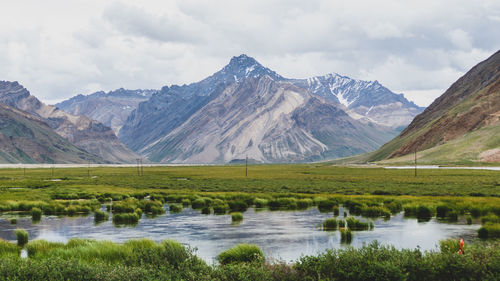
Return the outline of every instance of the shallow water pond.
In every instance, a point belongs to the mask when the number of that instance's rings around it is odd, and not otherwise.
[[[121,242],[136,238],[148,238],[158,241],[166,239],[173,239],[197,248],[196,254],[211,263],[217,254],[239,243],[253,243],[259,245],[267,257],[287,261],[295,260],[304,255],[316,254],[330,248],[346,247],[340,241],[340,235],[338,231],[329,232],[321,230],[320,225],[327,218],[332,217],[332,213],[320,213],[317,208],[294,211],[259,211],[252,208],[244,213],[244,220],[238,224],[232,224],[230,215],[202,215],[199,210],[187,208],[177,214],[167,214],[154,218],[143,217],[136,226],[115,227],[110,220],[97,225],[94,224],[92,215],[85,217],[66,217],[44,216],[38,224],[32,224],[30,217],[18,218],[18,225],[11,225],[8,219],[0,217],[0,238],[15,242],[14,229],[23,228],[27,230],[31,239],[38,239],[65,242],[70,238],[88,238]],[[375,227],[373,231],[354,231],[351,245],[357,247],[375,240],[387,245],[393,245],[398,248],[419,248],[423,250],[435,249],[439,240],[451,237],[455,238],[462,237],[469,241],[477,236],[478,224],[468,225],[460,222],[451,224],[439,222],[435,219],[425,222],[419,222],[413,218],[405,218],[401,212],[389,220],[373,219]],[[340,215],[345,211],[340,207]]]

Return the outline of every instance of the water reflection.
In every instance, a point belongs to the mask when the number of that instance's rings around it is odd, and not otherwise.
[[[18,218],[18,225],[13,225],[6,219],[0,219],[0,238],[15,241],[14,229],[23,228],[27,230],[31,239],[43,239],[52,241],[65,242],[70,238],[78,237],[121,242],[136,238],[148,238],[158,241],[166,239],[173,239],[197,248],[197,255],[211,262],[218,253],[240,243],[253,243],[259,245],[267,256],[288,261],[295,260],[302,255],[316,254],[328,248],[345,247],[340,242],[340,231],[328,232],[319,230],[324,219],[331,217],[333,213],[320,213],[316,208],[300,211],[261,211],[250,209],[244,213],[244,220],[236,225],[231,223],[231,215],[202,215],[199,211],[188,208],[179,213],[162,215],[155,218],[142,217],[137,226],[116,228],[110,219],[95,226],[93,216],[81,217],[66,217],[44,216],[38,224],[32,224],[30,218]],[[353,231],[352,246],[359,247],[376,239],[383,244],[393,245],[398,248],[414,248],[419,247],[424,250],[434,249],[439,240],[451,237],[463,237],[470,240],[475,236],[479,225],[467,225],[463,223],[448,224],[439,222],[435,219],[425,222],[419,222],[413,218],[404,218],[402,212],[388,220],[378,219],[374,221],[375,227],[374,231]],[[340,214],[346,211],[341,207]]]

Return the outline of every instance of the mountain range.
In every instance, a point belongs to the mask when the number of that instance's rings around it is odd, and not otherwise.
[[[228,64],[219,71],[201,81],[187,85],[164,87],[147,101],[141,102],[130,115],[118,134],[123,143],[136,152],[156,162],[189,163],[225,163],[247,157],[260,162],[301,162],[341,157],[369,151],[377,148],[397,134],[403,125],[423,109],[377,83],[355,80],[334,74],[310,79],[288,79],[263,66],[254,59],[245,55],[232,58]],[[394,119],[388,118],[387,108],[395,108]],[[372,114],[385,108],[384,114]]]
[[[228,163],[247,158],[255,162],[268,163],[309,162],[348,156],[373,151],[399,133],[423,109],[405,99],[403,95],[394,93],[376,81],[362,81],[332,73],[307,79],[288,79],[265,67],[249,56],[242,55],[232,58],[226,66],[212,75],[198,82],[180,86],[176,85],[165,86],[159,90],[127,90],[122,88],[111,92],[98,92],[88,95],[78,95],[53,106],[44,105],[17,82],[0,81],[0,102],[6,105],[31,115],[36,119],[47,124],[52,130],[75,146],[104,161],[119,163],[129,163],[144,155],[152,162],[171,163]]]
[[[89,161],[95,163],[107,163],[107,161],[99,157],[89,153],[73,145],[66,139],[60,136],[51,129],[43,120],[32,115],[0,103],[0,163],[86,163]]]
[[[56,133],[70,142],[70,143],[91,154],[102,161],[117,163],[129,163],[134,162],[139,156],[133,152],[120,142],[114,133],[112,129],[99,122],[82,115],[73,115],[61,110],[54,106],[44,104],[35,97],[31,95],[29,91],[17,82],[0,81],[0,103],[25,112],[44,122]]]

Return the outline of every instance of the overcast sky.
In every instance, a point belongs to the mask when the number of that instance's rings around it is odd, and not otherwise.
[[[198,81],[221,69],[234,56],[244,53],[255,58],[262,64],[289,78],[305,78],[334,72],[361,80],[377,80],[390,89],[425,107],[470,68],[500,49],[500,1],[469,1],[447,0],[395,1],[386,0],[370,1],[275,0],[173,1],[132,1],[74,0],[44,1],[2,0],[0,11],[0,80],[18,81],[40,99],[48,103],[59,101],[80,93],[87,94],[100,90],[107,91],[122,87],[131,89],[144,88],[157,89],[165,85],[190,83]]]

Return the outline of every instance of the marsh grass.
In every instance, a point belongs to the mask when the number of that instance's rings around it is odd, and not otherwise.
[[[230,210],[234,212],[244,212],[248,209],[248,205],[245,201],[241,200],[236,200],[232,201],[229,201],[228,204]]]
[[[317,202],[318,208],[318,210],[321,212],[332,212],[334,207],[334,206],[338,206],[338,202],[336,200],[332,199],[321,199]]]
[[[257,245],[249,244],[239,244],[227,250],[222,252],[217,256],[217,260],[218,260],[220,264],[224,265],[234,263],[249,263],[260,262],[262,263],[266,260],[262,251]]]
[[[337,230],[339,224],[336,218],[327,218],[327,219],[323,221],[322,226],[323,224],[323,230],[328,231],[333,231]]]
[[[178,213],[182,212],[183,206],[182,208],[182,204],[180,204],[172,203],[168,205],[169,207],[170,214],[171,213]]]
[[[488,238],[500,238],[500,223],[496,223],[486,222],[478,231],[478,237],[481,238],[485,239]]]
[[[109,218],[109,214],[106,212],[98,210],[97,209],[94,213],[94,222],[97,223],[103,222],[108,220]]]
[[[364,230],[370,230],[374,228],[374,226],[373,222],[363,222],[353,217],[349,217],[345,219],[345,220],[347,227],[351,230],[359,230],[357,231]]]
[[[255,207],[259,208],[263,208],[267,206],[269,202],[269,200],[261,198],[256,198],[254,201],[254,203]]]
[[[31,213],[32,219],[34,222],[39,222],[41,219],[42,214],[42,210],[39,208],[35,207],[31,209]]]
[[[211,208],[209,207],[203,207],[201,210],[201,214],[203,214],[207,215],[211,214]]]
[[[338,215],[339,217],[339,207],[338,206],[334,206],[333,209],[333,215],[337,217]]]
[[[10,218],[10,224],[14,224],[12,225],[17,224],[17,219],[16,218],[12,218],[11,220]]]
[[[0,258],[4,258],[8,256],[17,256],[19,255],[20,249],[17,245],[8,241],[6,241],[2,239],[0,239]]]
[[[114,224],[119,225],[136,225],[138,222],[140,218],[138,214],[136,213],[116,213],[118,214],[113,214],[113,215],[112,219]]]
[[[340,227],[341,243],[350,244],[352,240],[352,232],[350,228],[342,227],[341,229]]]
[[[440,240],[439,243],[440,251],[443,253],[458,253],[459,249],[460,241],[459,239],[449,238],[448,239]],[[464,243],[464,252],[467,253],[468,251],[469,245],[468,243]]]
[[[232,222],[241,222],[243,219],[244,218],[242,213],[240,212],[232,212],[231,215]]]
[[[17,240],[17,245],[20,247],[22,247],[28,243],[28,239],[29,239],[27,230],[22,229],[16,229],[14,232],[16,236]]]

